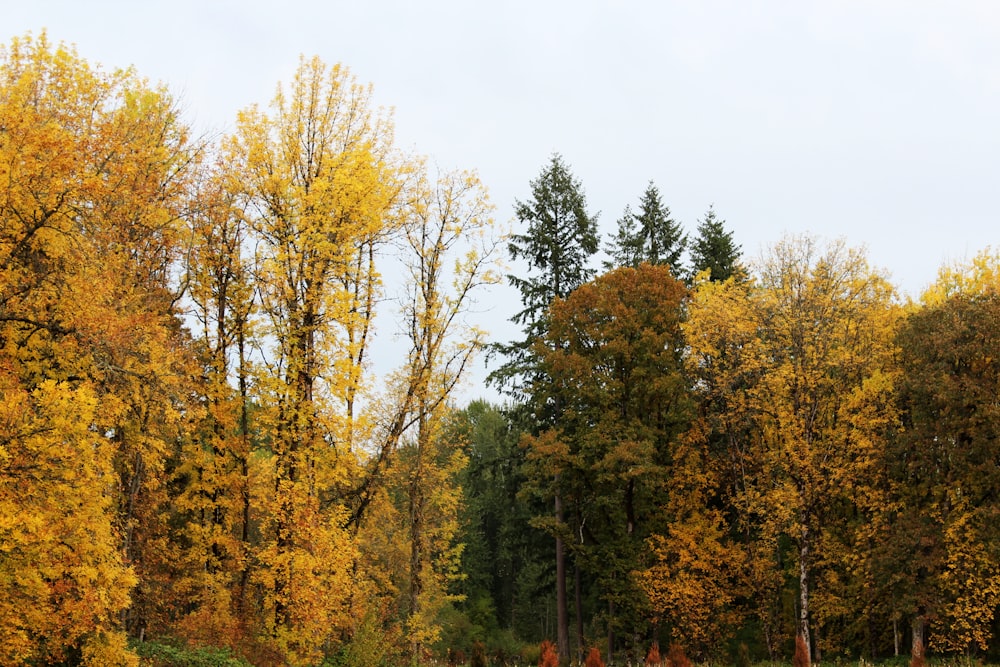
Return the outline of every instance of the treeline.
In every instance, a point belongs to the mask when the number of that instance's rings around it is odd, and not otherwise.
[[[590,268],[599,245],[595,218],[587,212],[582,187],[557,154],[531,185],[531,198],[515,209],[525,232],[510,239],[511,257],[526,260],[512,282],[522,294],[523,340],[493,347],[502,360],[491,378],[511,396],[505,409],[475,404],[464,412],[474,428],[466,496],[470,509],[465,608],[496,610],[483,621],[535,640],[555,636],[562,659],[580,661],[593,644],[615,659],[641,660],[653,643],[675,644],[697,660],[789,659],[801,644],[800,661],[936,653],[995,657],[995,612],[1000,601],[1000,401],[1000,255],[985,251],[967,265],[945,266],[919,303],[903,302],[885,275],[858,249],[809,237],[786,237],[750,263],[711,208],[690,243],[651,183],[636,214],[626,207],[600,276]],[[537,542],[538,529],[550,537],[547,549]],[[545,588],[556,592],[554,604],[539,594]]]
[[[218,661],[360,667],[470,656],[477,662],[536,661],[539,641],[552,638],[565,661],[600,643],[607,659],[641,659],[656,641],[700,659],[789,657],[798,635],[813,656],[884,656],[903,651],[990,652],[1000,585],[997,521],[998,257],[985,252],[971,266],[947,268],[920,304],[905,304],[859,250],[788,237],[751,265],[711,207],[690,241],[650,182],[635,213],[627,207],[597,272],[600,237],[580,184],[556,155],[515,208],[520,227],[506,240],[496,233],[486,192],[472,172],[435,173],[393,144],[391,120],[344,68],[306,59],[267,107],[241,111],[230,134],[213,141],[192,135],[169,92],[129,70],[106,72],[43,36],[14,39],[0,55],[0,661],[9,664],[123,665],[207,646]],[[500,277],[496,262],[504,245],[519,268],[508,278],[522,296],[521,340],[491,344],[476,323],[475,300]],[[507,404],[455,406],[454,391],[474,355],[485,350]]]

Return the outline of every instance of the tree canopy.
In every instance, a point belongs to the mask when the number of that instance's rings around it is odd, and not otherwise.
[[[1000,604],[1000,407],[1000,260],[993,249],[946,266],[918,302],[901,302],[884,272],[847,241],[788,235],[745,264],[732,233],[709,207],[690,246],[690,271],[680,271],[686,236],[650,182],[635,213],[626,208],[603,273],[591,266],[601,242],[581,184],[558,153],[545,164],[515,208],[518,226],[510,237],[499,235],[485,184],[471,170],[435,170],[394,144],[392,119],[345,67],[305,58],[268,105],[245,108],[220,138],[195,138],[169,91],[128,70],[105,71],[44,36],[17,38],[0,52],[0,656],[10,664],[105,665],[171,664],[338,665],[345,667],[580,660],[616,662],[659,661],[659,643],[670,643],[671,665],[705,662],[874,660],[909,652],[997,661],[996,612]],[[482,326],[489,287],[502,279],[496,260],[505,245],[514,264],[509,280],[520,294],[520,340],[495,344]],[[503,363],[492,374],[509,402],[461,404],[460,389],[477,354],[488,346]]]

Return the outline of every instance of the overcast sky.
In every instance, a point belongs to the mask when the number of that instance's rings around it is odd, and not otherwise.
[[[933,279],[942,262],[965,259],[997,241],[1000,182],[1000,2],[988,1],[647,1],[315,1],[187,0],[6,2],[2,40],[47,28],[50,40],[75,43],[81,57],[109,68],[130,65],[180,96],[190,122],[205,132],[231,129],[237,111],[252,103],[268,104],[278,81],[289,81],[301,54],[347,65],[360,81],[373,83],[378,104],[394,107],[398,145],[432,158],[441,168],[475,168],[491,192],[500,222],[512,221],[514,198],[529,198],[529,184],[553,152],[560,152],[582,184],[607,237],[627,204],[634,205],[651,179],[676,218],[691,232],[711,203],[751,258],[788,233],[808,233],[867,247],[872,262],[888,270],[900,290],[915,296]],[[513,312],[492,312],[490,319],[503,321]]]

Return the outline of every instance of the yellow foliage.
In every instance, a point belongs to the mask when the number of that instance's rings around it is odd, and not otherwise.
[[[971,261],[946,264],[939,269],[937,279],[921,296],[921,303],[928,307],[940,305],[949,298],[959,294],[970,295],[996,294],[1000,289],[1000,253],[988,247],[978,253]]]
[[[62,651],[87,635],[112,626],[117,613],[126,607],[135,578],[117,551],[107,479],[112,478],[111,447],[90,429],[96,407],[96,395],[86,386],[74,388],[65,383],[45,382],[30,393],[19,387],[9,372],[0,373],[0,423],[4,439],[0,457],[0,585],[0,654],[30,659],[58,659]]]
[[[802,617],[808,617],[810,572],[833,499],[868,481],[878,464],[880,443],[898,422],[893,400],[895,349],[893,340],[900,312],[891,286],[880,273],[870,267],[863,253],[836,242],[821,248],[813,239],[789,237],[780,242],[759,262],[756,281],[697,284],[685,328],[690,347],[689,368],[706,403],[711,427],[726,439],[736,472],[734,502],[745,528],[758,531],[765,543],[774,543],[781,535],[790,538],[798,553]],[[809,644],[808,625],[800,628]]]
[[[138,657],[128,649],[126,635],[121,632],[100,632],[88,637],[82,648],[82,664],[88,667],[138,667],[140,663]]]

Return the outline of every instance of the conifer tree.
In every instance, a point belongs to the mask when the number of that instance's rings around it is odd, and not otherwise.
[[[588,215],[584,191],[560,155],[554,154],[537,179],[530,182],[532,194],[530,201],[516,203],[516,218],[528,227],[524,233],[513,235],[508,249],[513,260],[527,260],[528,272],[526,276],[508,275],[509,282],[520,291],[523,308],[511,320],[524,327],[524,340],[493,348],[508,358],[507,362],[491,374],[490,380],[516,392],[533,383],[536,387],[542,377],[537,352],[531,348],[534,341],[543,337],[548,329],[548,308],[557,299],[564,298],[590,278],[594,272],[588,265],[589,258],[598,250],[597,216]],[[557,616],[557,642],[561,660],[569,659],[568,618],[566,604],[566,579],[564,546],[560,533],[556,531],[555,543]],[[553,422],[560,409],[557,401],[536,404],[535,420],[540,425]],[[555,523],[563,524],[563,507],[558,472],[553,480]]]
[[[637,268],[643,261],[654,265],[665,264],[670,266],[675,275],[680,275],[681,258],[687,244],[687,237],[679,223],[672,219],[670,210],[662,201],[658,188],[650,181],[640,200],[639,213],[634,213],[628,205],[618,223],[618,231],[608,249],[613,261],[605,262],[606,268],[628,267]]]
[[[723,281],[742,271],[741,266],[741,246],[734,241],[732,232],[725,228],[725,221],[717,218],[711,205],[697,228],[698,235],[691,244],[691,269],[692,277],[705,270],[710,271],[709,279],[713,281]]]
[[[514,323],[522,325],[525,336],[521,341],[495,346],[494,351],[507,357],[507,361],[490,375],[490,381],[517,390],[535,366],[530,343],[547,331],[546,311],[555,299],[565,297],[594,274],[587,262],[599,247],[596,215],[591,216],[586,210],[586,199],[581,183],[575,178],[559,154],[554,154],[536,179],[531,182],[531,198],[525,202],[517,201],[515,211],[519,222],[528,227],[524,232],[512,235],[509,245],[511,259],[527,261],[527,275],[508,275],[508,280],[521,294],[522,309],[511,318]]]

